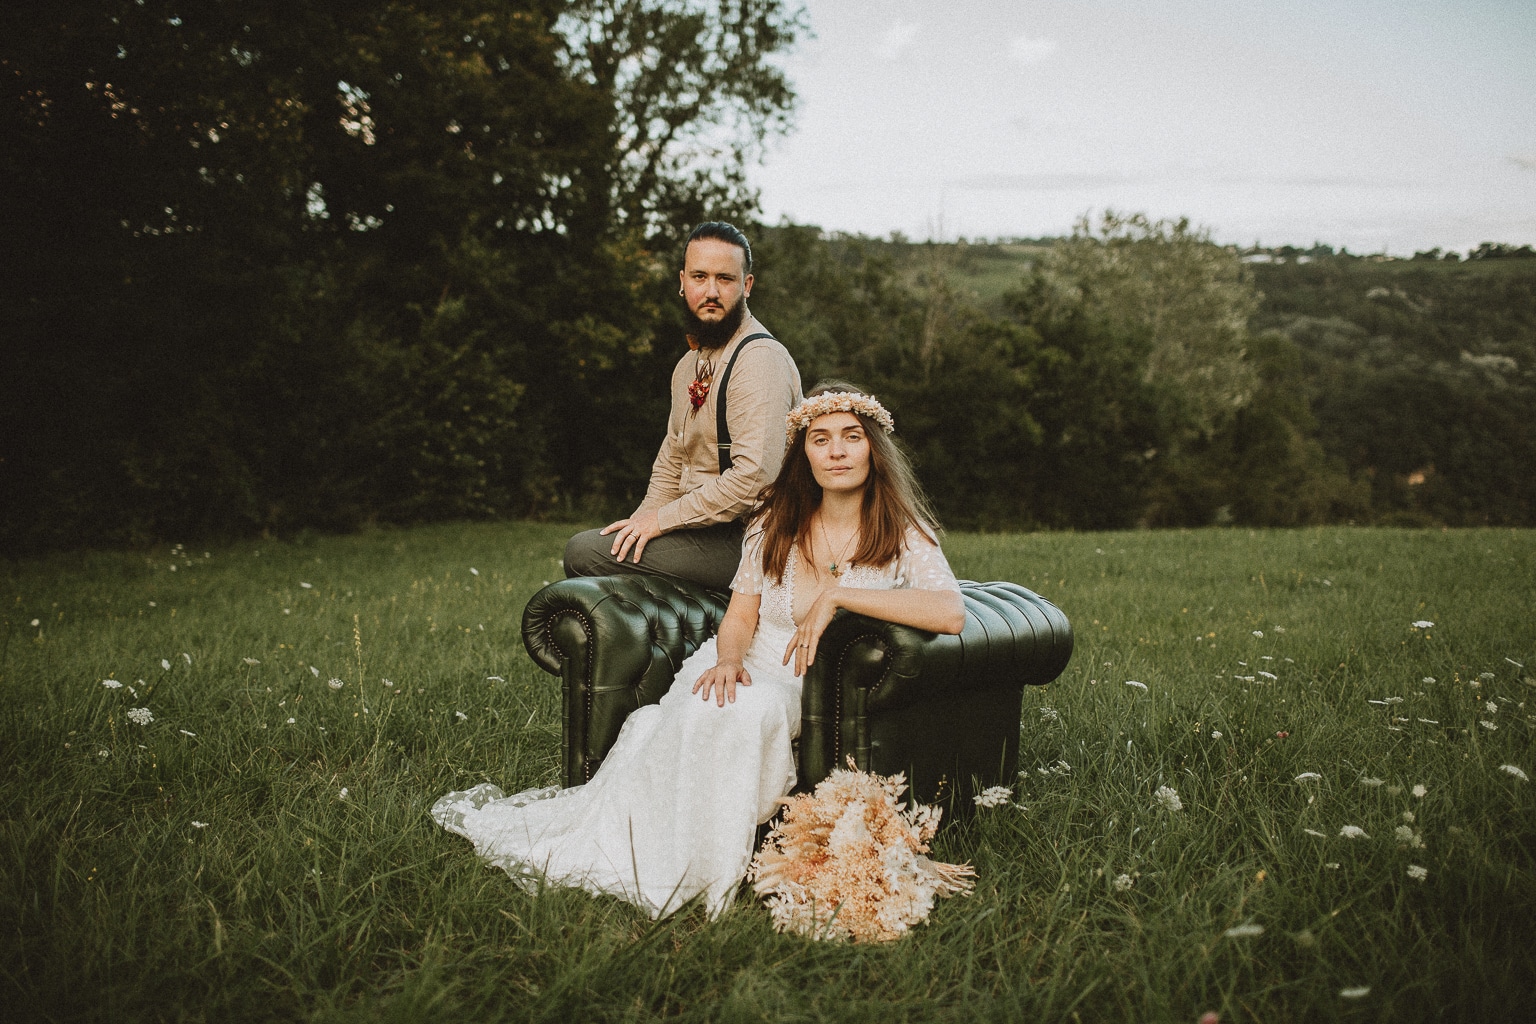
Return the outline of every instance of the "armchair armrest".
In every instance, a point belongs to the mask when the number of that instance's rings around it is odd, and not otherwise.
[[[538,592],[523,610],[522,631],[526,650],[541,668],[562,678],[562,777],[566,787],[587,782],[617,736],[625,718],[637,707],[661,700],[683,660],[714,634],[724,613],[729,597],[692,584],[656,576],[636,575],[578,578],[556,582]]]
[[[923,779],[906,743],[881,745],[881,721],[919,720],[927,713],[939,718],[962,711],[972,718],[972,728],[958,734],[977,743],[974,758],[957,749],[955,764],[972,770],[991,759],[988,776],[1012,774],[1016,763],[1020,696],[1024,685],[1042,685],[1058,678],[1070,659],[1074,643],[1070,622],[1056,606],[1018,584],[961,582],[967,621],[960,635],[934,634],[859,615],[838,615],[823,634],[816,659],[804,681],[800,748],[802,784],[823,778],[851,755],[858,767],[883,774],[908,770],[916,797],[936,799],[938,779]],[[948,755],[939,750],[927,759],[937,763]],[[951,779],[953,787],[964,788],[968,779]]]

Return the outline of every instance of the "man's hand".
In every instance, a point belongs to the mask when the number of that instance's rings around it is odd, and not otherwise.
[[[735,702],[736,685],[751,686],[750,676],[742,665],[733,663],[721,662],[700,676],[693,687],[692,692],[699,693],[702,689],[702,699],[707,703],[711,698],[712,691],[716,691],[715,696],[717,706],[723,707],[728,702]]]
[[[616,521],[601,531],[601,535],[616,534],[610,552],[622,563],[632,547],[634,555],[633,560],[636,565],[640,563],[643,550],[648,541],[661,535],[663,531],[659,527],[658,515],[655,509],[633,517]]]

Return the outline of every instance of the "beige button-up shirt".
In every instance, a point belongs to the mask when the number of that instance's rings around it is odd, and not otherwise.
[[[752,341],[736,362],[728,385],[727,414],[733,464],[725,474],[720,474],[716,429],[718,386],[727,365],[744,338],[767,331],[750,315],[730,341],[711,357],[714,364],[713,384],[701,408],[693,409],[688,393],[698,365],[698,353],[690,350],[677,363],[671,379],[671,406],[666,436],[654,461],[647,493],[635,515],[656,509],[660,529],[665,533],[679,528],[700,527],[734,521],[755,505],[762,490],[776,477],[784,456],[786,415],[802,399],[801,380],[791,354],[776,340],[764,337]]]

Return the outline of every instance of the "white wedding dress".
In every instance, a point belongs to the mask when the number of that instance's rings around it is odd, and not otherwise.
[[[430,810],[441,826],[472,841],[478,854],[532,892],[542,885],[570,886],[623,898],[659,918],[701,895],[712,918],[730,903],[749,866],[758,825],[770,819],[797,779],[791,744],[800,729],[801,680],[781,660],[796,627],[792,617],[798,554],[792,550],[782,584],[763,580],[759,532],[746,539],[741,564],[731,588],[738,593],[762,594],[758,626],[743,662],[752,684],[737,687],[735,701],[722,707],[691,692],[696,680],[716,663],[716,639],[709,639],[681,665],[671,688],[659,703],[632,711],[595,776],[583,786],[527,790],[509,797],[491,783],[443,796]],[[869,589],[959,590],[940,548],[914,530],[909,530],[903,555],[881,571],[853,565],[840,577],[839,586]]]

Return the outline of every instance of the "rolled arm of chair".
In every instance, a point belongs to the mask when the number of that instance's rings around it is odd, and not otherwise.
[[[565,786],[587,782],[618,735],[625,718],[637,707],[659,701],[669,687],[680,664],[717,630],[729,597],[682,581],[639,574],[569,579],[550,584],[536,594],[523,610],[522,635],[530,656],[544,670],[561,677],[563,709],[562,772]]]
[[[1070,622],[1056,606],[1018,584],[961,582],[967,621],[960,635],[935,634],[858,615],[839,615],[827,628],[820,641],[817,659],[804,680],[800,750],[802,785],[813,784],[852,756],[858,766],[871,770],[900,770],[871,764],[870,720],[930,703],[937,707],[958,699],[983,698],[983,691],[1021,691],[1024,685],[1043,685],[1057,678],[1069,663],[1074,643]],[[1017,720],[1007,727],[1017,730]]]

